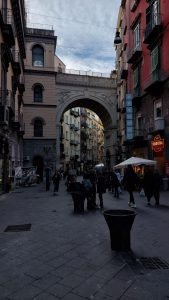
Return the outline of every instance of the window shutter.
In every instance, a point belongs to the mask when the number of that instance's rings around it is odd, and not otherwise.
[[[139,80],[138,76],[139,78],[138,73],[138,68],[136,68],[133,73],[134,79],[133,77],[134,83],[134,88],[136,88],[137,87],[139,82]]]
[[[152,66],[152,71],[156,70],[158,68],[159,64],[159,48],[157,47],[155,48],[154,48],[151,54]]]

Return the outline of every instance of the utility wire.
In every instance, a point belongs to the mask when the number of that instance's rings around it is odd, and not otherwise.
[[[69,19],[60,17],[52,16],[41,14],[39,14],[34,12],[30,12],[27,14],[32,15],[37,15],[41,17],[47,18],[51,18],[65,21],[66,22],[71,22],[75,23],[88,25],[93,26],[104,28],[111,29],[113,28],[105,25],[100,25],[92,23],[86,22],[81,20],[73,19]]]

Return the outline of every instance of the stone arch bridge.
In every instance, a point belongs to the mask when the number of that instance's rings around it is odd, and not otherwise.
[[[116,102],[117,104],[116,95],[116,80],[115,76],[110,78],[98,77],[91,76],[85,75],[78,75],[63,73],[57,73],[56,78],[56,97],[57,101],[56,114],[56,165],[60,165],[60,128],[61,124],[60,121],[64,112],[72,108],[77,107],[82,107],[90,109],[98,115],[102,122],[104,127],[105,147],[105,154],[108,149],[110,154],[109,158],[110,160],[110,165],[115,164],[115,148],[117,137],[117,121]]]

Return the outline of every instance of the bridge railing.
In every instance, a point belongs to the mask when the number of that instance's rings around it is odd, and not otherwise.
[[[78,75],[84,75],[88,76],[99,77],[110,78],[110,75],[112,74],[108,73],[94,72],[90,70],[86,71],[80,70],[71,69],[67,69],[66,68],[65,73],[69,74]]]

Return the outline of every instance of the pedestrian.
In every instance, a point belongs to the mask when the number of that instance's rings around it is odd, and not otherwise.
[[[121,188],[121,183],[122,179],[120,171],[117,169],[116,168],[115,173],[118,179],[119,183],[118,192],[121,193],[122,193]]]
[[[128,205],[134,208],[136,208],[136,206],[133,193],[135,188],[135,186],[138,182],[138,177],[134,171],[131,165],[128,165],[128,166],[124,174],[123,181],[124,186],[128,192],[130,197],[128,203]]]
[[[91,182],[90,177],[88,173],[85,173],[83,177],[83,179],[82,183],[84,192],[84,196],[87,200],[87,208],[88,210],[92,210],[94,207],[94,202],[92,198],[92,187],[93,187]]]
[[[93,207],[96,208],[96,172],[93,170],[91,170],[89,176],[89,178],[92,184],[91,194],[93,195],[91,195],[92,199]]]
[[[112,172],[112,177],[111,181],[112,179],[112,184],[114,188],[114,197],[120,198],[119,197],[119,190],[118,189],[120,185],[120,183],[117,176],[115,172]]]
[[[53,184],[54,186],[54,190],[53,194],[56,195],[57,192],[58,194],[59,189],[60,177],[61,179],[60,173],[57,169],[52,177]]]
[[[101,172],[100,171],[97,175],[97,192],[99,197],[100,205],[100,209],[103,209],[104,208],[103,201],[103,195],[106,191],[106,187],[105,178],[104,174]]]
[[[155,205],[158,206],[159,204],[160,194],[160,190],[162,182],[162,179],[157,169],[155,169],[153,175],[153,193],[155,200]]]
[[[145,195],[147,199],[147,205],[151,205],[151,202],[150,202],[153,195],[153,174],[152,169],[148,166],[146,167],[145,167],[143,179],[143,187]]]
[[[50,190],[51,176],[51,168],[50,167],[46,167],[45,169],[46,177],[46,191],[49,191]]]

